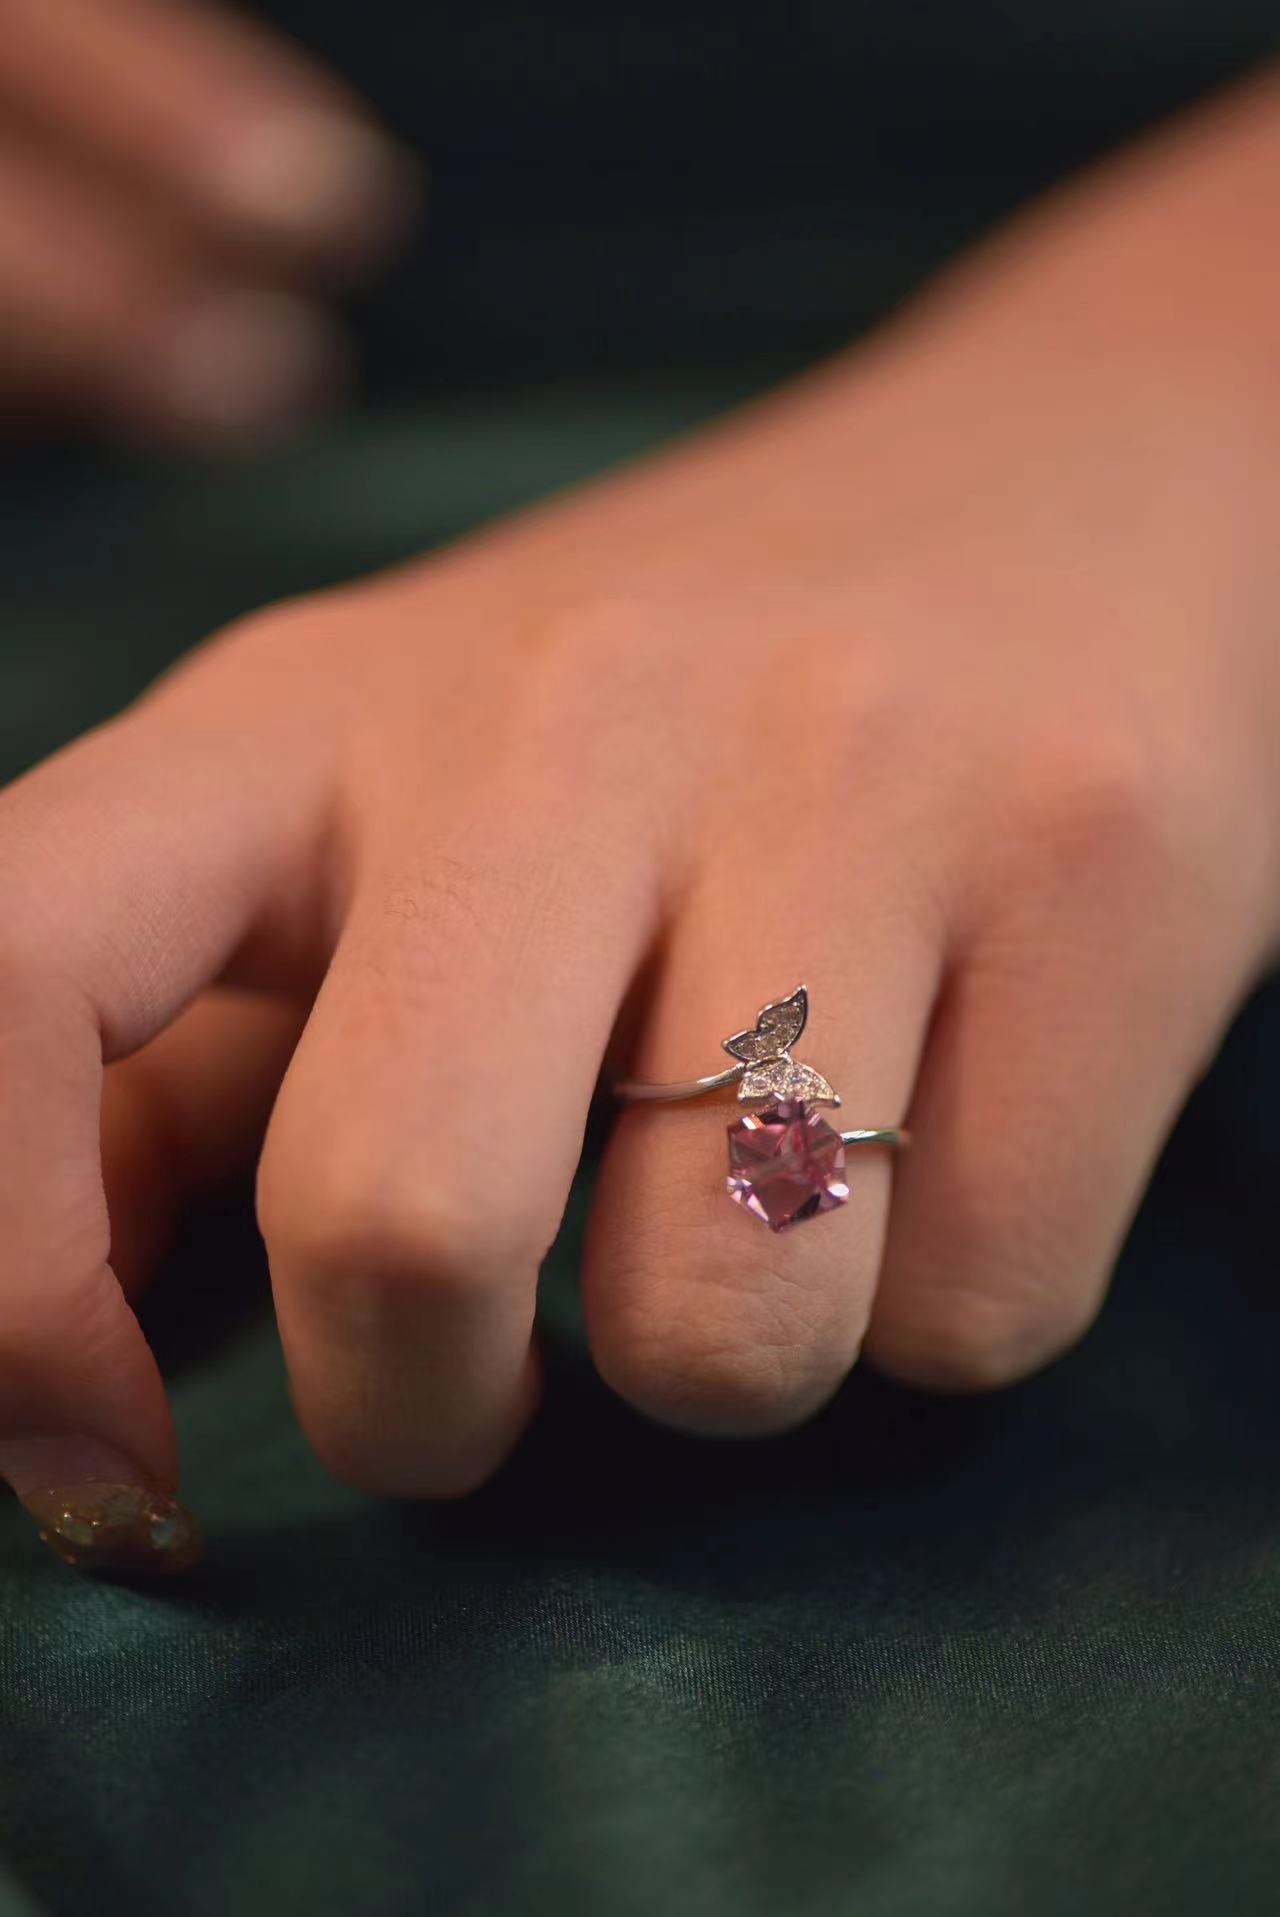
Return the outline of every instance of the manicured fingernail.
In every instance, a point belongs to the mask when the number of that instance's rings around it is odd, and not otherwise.
[[[113,1448],[79,1438],[40,1437],[0,1442],[0,1470],[39,1529],[40,1538],[60,1560],[80,1570],[117,1575],[171,1574],[189,1568],[199,1556],[202,1539],[193,1513],[171,1496],[144,1481],[135,1464]]]
[[[190,1568],[200,1553],[200,1535],[194,1516],[178,1501],[135,1484],[90,1482],[32,1490],[21,1500],[40,1528],[39,1537],[57,1557],[78,1570],[121,1574],[169,1574]]]
[[[334,252],[355,262],[380,256],[401,236],[421,201],[422,170],[410,152],[373,127],[344,115],[286,108],[244,124],[221,152],[212,183],[216,196],[232,217],[293,244]]]
[[[188,310],[176,328],[159,365],[153,368],[152,391],[162,406],[172,431],[201,444],[252,445],[281,438],[330,406],[342,390],[347,356],[340,334],[316,306],[287,294],[262,290],[223,292]]]

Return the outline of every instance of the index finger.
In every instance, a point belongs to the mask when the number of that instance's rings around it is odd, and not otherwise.
[[[206,982],[220,974],[264,913],[272,893],[310,863],[299,833],[307,832],[307,767],[268,766],[253,743],[182,725],[170,713],[160,729],[141,708],[48,762],[0,798],[0,1288],[0,1474],[57,1539],[109,1562],[165,1569],[190,1551],[191,1528],[172,1503],[178,1464],[169,1412],[157,1365],[113,1271],[99,1138],[104,1061],[130,1055],[170,1023]]]

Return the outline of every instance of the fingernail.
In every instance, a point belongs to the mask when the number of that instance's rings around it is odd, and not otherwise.
[[[377,129],[349,116],[289,107],[244,124],[221,152],[210,184],[229,216],[292,244],[335,252],[357,264],[380,256],[402,236],[421,201],[423,170],[411,153]]]
[[[343,389],[347,358],[341,335],[316,306],[288,294],[258,289],[218,293],[187,312],[170,337],[167,351],[152,371],[152,391],[162,406],[169,428],[179,436],[207,445],[250,446],[282,438],[331,406]]]
[[[87,1439],[43,1436],[0,1442],[0,1471],[39,1528],[39,1537],[60,1560],[79,1570],[115,1575],[169,1575],[189,1568],[200,1554],[201,1536],[194,1515],[176,1499],[146,1482],[136,1463],[115,1449]]]

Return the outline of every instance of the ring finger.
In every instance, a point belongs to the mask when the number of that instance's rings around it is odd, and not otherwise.
[[[848,1148],[848,1199],[839,1217],[819,1217],[777,1234],[726,1198],[726,1126],[748,1109],[725,1093],[674,1105],[636,1104],[622,1112],[602,1168],[585,1255],[585,1302],[591,1341],[601,1373],[630,1401],[661,1421],[724,1435],[762,1433],[795,1423],[829,1398],[855,1359],[868,1318],[885,1235],[891,1176],[885,1152]],[[811,996],[809,1021],[794,1055],[822,1072],[844,1101],[839,1111],[816,1107],[838,1129],[898,1125],[907,1106],[939,977],[943,943],[930,888],[869,845],[846,844],[847,857],[836,870],[819,852],[807,866],[770,857],[757,837],[756,864],[788,877],[771,885],[767,910],[734,861],[718,865],[699,886],[668,948],[635,1076],[661,1080],[714,1071],[717,1040],[752,1021],[763,1000],[783,998],[803,978]],[[827,908],[821,927],[815,923],[814,900]]]

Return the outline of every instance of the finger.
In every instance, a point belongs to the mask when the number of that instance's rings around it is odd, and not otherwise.
[[[522,777],[521,750],[513,740],[491,794],[473,790],[442,815],[443,781],[399,831],[372,852],[336,956],[283,1088],[261,1163],[259,1208],[297,1411],[319,1455],[338,1475],[367,1489],[398,1496],[457,1495],[483,1480],[505,1456],[532,1411],[539,1387],[531,1340],[538,1266],[556,1233],[580,1151],[586,1114],[610,1028],[651,912],[652,885],[640,856],[621,860],[595,836],[590,815],[548,798],[546,778]],[[512,806],[510,791],[543,793],[538,805]],[[589,741],[579,740],[586,790],[591,786]]]
[[[155,0],[9,0],[0,45],[0,98],[84,151],[100,174],[105,162],[236,234],[359,260],[376,253],[399,230],[412,189],[412,171],[404,157],[372,124],[345,90],[291,48],[220,7]]]
[[[0,336],[9,383],[61,398],[119,425],[199,444],[235,443],[284,432],[330,401],[342,380],[343,349],[332,325],[318,309],[297,297],[240,282],[210,278],[185,249],[100,188],[0,140]]]
[[[1208,893],[1183,885],[1171,896],[1139,869],[1121,886],[1060,888],[1051,900],[1032,882],[961,959],[944,997],[912,1105],[912,1148],[901,1167],[883,1274],[866,1340],[866,1354],[880,1369],[922,1387],[960,1391],[1008,1384],[1046,1364],[1080,1338],[1100,1308],[1118,1251],[1172,1122],[1246,986],[1235,913],[1208,909]]]
[[[103,1063],[135,1051],[169,1022],[204,982],[222,972],[267,903],[297,904],[298,872],[308,870],[300,765],[266,767],[259,741],[236,748],[201,722],[184,728],[170,703],[163,728],[151,726],[144,709],[76,745],[6,792],[0,802],[0,1203],[7,1252],[0,1290],[0,1472],[38,1515],[49,1521],[48,1496],[57,1492],[83,1533],[85,1550],[134,1555],[146,1544],[155,1496],[171,1494],[178,1469],[169,1414],[153,1358],[109,1264],[109,1227],[99,1147]],[[163,1508],[154,1556],[164,1564],[190,1540]],[[106,1516],[91,1489],[106,1482],[125,1490]]]
[[[171,1242],[185,1206],[250,1170],[256,1161],[274,1100],[305,1019],[296,1003],[273,994],[222,987],[202,994],[176,1021],[134,1055],[111,1066],[106,1073],[101,1123],[103,1176],[110,1222],[112,1270],[128,1297],[136,1296]]]
[[[98,1166],[97,1111],[101,1085],[101,1050],[93,1008],[74,990],[54,988],[29,964],[8,962],[0,979],[0,1207],[5,1226],[6,1265],[0,1299],[0,1471],[42,1524],[52,1519],[54,1537],[77,1523],[94,1526],[92,1501],[100,1484],[135,1486],[134,1518],[141,1522],[147,1498],[171,1495],[177,1480],[176,1448],[165,1396],[153,1358],[108,1265],[109,1231]],[[42,1502],[49,1496],[68,1514],[61,1519]]]
[[[883,1151],[848,1149],[848,1201],[835,1215],[818,1216],[776,1233],[728,1199],[726,1130],[745,1110],[729,1092],[681,1103],[631,1106],[621,1113],[597,1185],[585,1254],[585,1306],[590,1340],[601,1373],[626,1399],[661,1421],[704,1432],[739,1435],[777,1430],[805,1418],[831,1395],[857,1356],[878,1270],[890,1192],[891,1166]],[[766,906],[733,862],[719,864],[689,901],[664,963],[637,1075],[662,1080],[714,1072],[718,1040],[753,1021],[758,1007],[804,981],[810,993],[810,1019],[793,1055],[823,1072],[844,1101],[840,1109],[816,1108],[835,1129],[898,1124],[907,1100],[934,990],[939,945],[926,895],[869,843],[849,846],[847,865],[821,856],[802,861],[768,840],[769,805],[762,803],[752,841],[753,868],[772,874]]]

